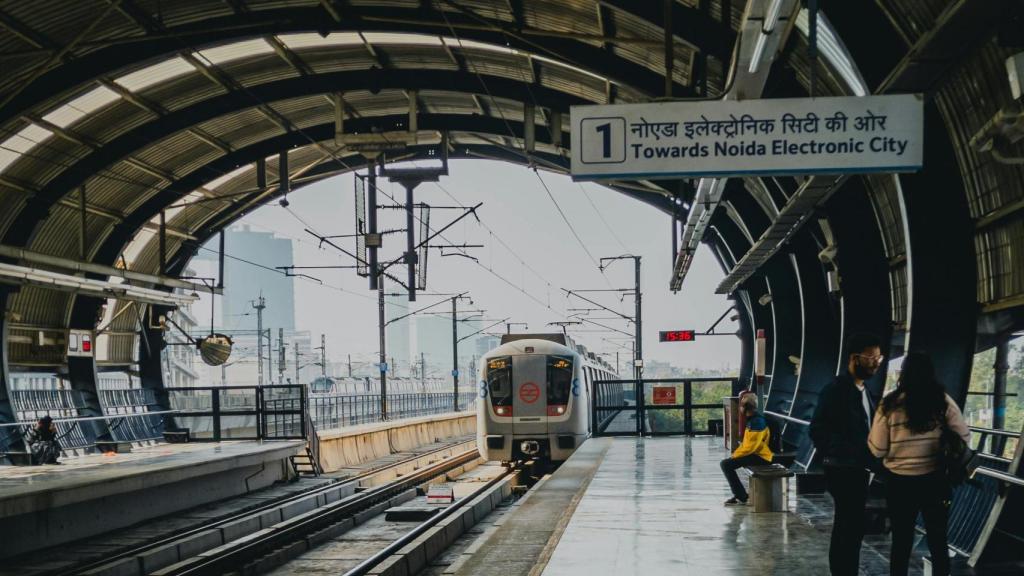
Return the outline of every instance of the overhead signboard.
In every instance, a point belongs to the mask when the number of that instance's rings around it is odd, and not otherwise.
[[[739,101],[687,101],[571,107],[572,177],[577,180],[623,178],[733,176],[784,174],[901,172],[919,171],[923,161],[923,96],[914,94],[855,97],[780,99],[758,99]]]
[[[682,342],[695,341],[695,330],[674,330],[672,331],[659,331],[659,342]]]

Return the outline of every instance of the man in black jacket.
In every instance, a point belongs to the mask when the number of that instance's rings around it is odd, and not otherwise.
[[[827,489],[834,499],[834,517],[829,554],[830,569],[833,576],[857,576],[859,568],[859,555],[864,533],[864,512],[868,494],[869,470],[877,464],[867,447],[867,438],[877,401],[865,387],[864,382],[874,376],[883,360],[879,338],[870,335],[856,334],[847,338],[847,369],[838,375],[820,394],[809,432],[817,451],[822,457]]]

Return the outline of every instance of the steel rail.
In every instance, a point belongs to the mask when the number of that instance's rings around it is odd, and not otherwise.
[[[512,474],[518,473],[518,468],[512,468],[489,481],[471,494],[460,499],[444,510],[428,519],[384,548],[343,574],[343,576],[364,576],[375,567],[428,530],[447,518],[459,511],[466,505],[482,493],[492,488]]]
[[[450,470],[480,457],[475,449],[398,479],[393,482],[351,496],[307,513],[308,517],[260,536],[244,538],[235,546],[227,544],[219,548],[217,553],[204,556],[194,556],[191,562],[183,561],[177,569],[164,569],[163,576],[182,576],[219,575],[242,568],[247,562],[255,560],[273,551],[303,538],[307,535],[328,527],[359,512],[384,501]]]
[[[262,514],[270,510],[281,507],[304,498],[350,484],[355,484],[389,469],[395,468],[475,441],[470,440],[454,443],[386,465],[378,467],[344,479],[339,482],[330,482],[322,484],[261,506],[177,532],[134,548],[106,555],[101,559],[78,566],[72,570],[71,574],[81,574],[102,566],[158,548],[189,537],[199,533],[249,517]]]

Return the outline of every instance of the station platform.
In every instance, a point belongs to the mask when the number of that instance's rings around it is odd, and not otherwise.
[[[829,573],[828,550],[832,516],[831,499],[826,495],[796,495],[794,486],[789,487],[789,512],[754,513],[750,506],[727,507],[722,504],[731,495],[718,463],[729,454],[718,437],[622,437],[589,439],[563,466],[539,484],[451,571],[460,576],[592,576],[596,574],[634,575],[667,574],[686,576],[755,575],[818,576]],[[868,536],[861,551],[861,576],[888,576],[888,535]],[[922,575],[922,560],[918,554],[912,562],[911,575]]]
[[[0,542],[0,559],[37,549],[42,545],[51,546],[119,528],[202,504],[250,492],[287,478],[290,473],[289,457],[302,450],[305,441],[228,441],[216,443],[159,444],[133,449],[131,453],[90,455],[62,460],[62,464],[37,466],[0,466]]]

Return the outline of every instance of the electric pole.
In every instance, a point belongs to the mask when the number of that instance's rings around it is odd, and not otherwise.
[[[377,280],[378,298],[379,345],[379,363],[380,385],[380,408],[381,420],[387,420],[387,366],[386,362],[385,315],[384,275],[379,273],[375,268],[371,273],[379,276]]]
[[[522,323],[514,322],[510,323],[506,322],[506,334],[511,334],[511,327],[514,326],[523,326],[525,330],[529,328],[527,323]]]
[[[265,299],[261,294],[257,300],[250,302],[251,306],[257,311],[257,326],[258,374],[258,385],[262,387],[264,379],[263,352],[263,340],[262,315],[265,308]]]
[[[461,295],[456,295],[451,298],[452,304],[452,333],[453,355],[453,368],[452,372],[453,380],[453,411],[459,412],[459,402],[458,398],[459,390],[458,349],[458,334],[457,301],[468,297]]]
[[[326,378],[327,374],[326,351],[326,343],[325,334],[321,334],[321,345],[320,349],[321,353],[321,367],[322,377]]]
[[[284,376],[286,361],[286,354],[284,338],[283,336],[284,332],[283,328],[279,328],[278,369],[278,384],[284,384]]]
[[[295,384],[301,384],[300,375],[299,347],[297,339],[294,343],[294,352],[295,374]]]
[[[423,352],[420,352],[420,371],[421,383],[424,390],[426,390],[426,375],[425,356]]]
[[[642,342],[642,305],[641,282],[641,256],[628,255],[600,258],[600,269],[603,271],[606,267],[604,262],[625,259],[631,259],[634,261],[635,283],[634,291],[635,303],[634,328],[635,328],[634,339],[634,348],[633,367],[634,379],[639,380],[642,376],[643,369]]]
[[[348,377],[351,378],[352,376],[352,369],[351,354],[347,354],[347,365]]]

